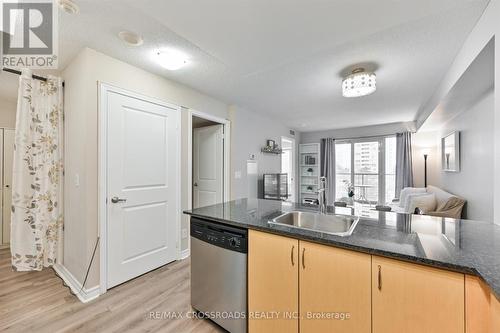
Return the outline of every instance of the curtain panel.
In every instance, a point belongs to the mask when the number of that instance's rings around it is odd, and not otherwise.
[[[46,82],[33,79],[31,71],[23,70],[20,80],[16,120],[12,192],[11,243],[12,264],[14,269],[19,271],[40,270],[56,263],[60,247],[59,243],[62,237],[63,213],[62,179],[63,171],[62,159],[63,147],[63,102],[62,79],[49,76]]]
[[[320,140],[320,176],[326,177],[326,185],[325,194],[326,204],[333,206],[335,201],[336,184],[335,177],[335,170],[336,166],[335,157],[335,139],[331,138],[325,138]]]
[[[413,180],[412,157],[412,146],[411,142],[412,136],[411,132],[406,132],[404,133],[398,133],[396,136],[396,169],[395,190],[395,194],[396,198],[399,198],[401,190],[406,187],[413,187]]]

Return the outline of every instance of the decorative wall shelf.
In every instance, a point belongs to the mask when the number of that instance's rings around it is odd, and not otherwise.
[[[262,149],[261,147],[261,152],[264,153],[270,154],[274,154],[278,155],[283,153],[282,149],[280,148],[267,147],[263,147]]]

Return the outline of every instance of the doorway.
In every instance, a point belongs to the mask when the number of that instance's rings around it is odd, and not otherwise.
[[[218,123],[197,117],[193,117],[192,140],[192,176],[193,180],[192,189],[192,196],[193,208],[197,208],[216,204],[223,202],[223,159],[224,141],[223,125]]]
[[[0,128],[0,188],[1,186],[0,195],[0,204],[2,208],[2,213],[0,217],[0,246],[8,246],[10,242],[11,210],[12,191],[11,187],[12,183],[13,156],[14,146],[14,129],[6,128]]]
[[[281,173],[287,173],[288,193],[288,197],[286,201],[295,202],[296,197],[295,192],[295,164],[296,160],[295,143],[295,139],[286,137],[281,137],[281,145],[282,149],[281,160]]]
[[[229,123],[227,120],[218,118],[198,111],[189,110],[189,131],[188,135],[191,140],[188,145],[191,150],[189,164],[190,168],[188,185],[191,192],[189,196],[190,201],[189,206],[190,209],[217,204],[229,200],[229,174],[228,170],[229,162],[229,142],[228,138],[229,128]]]

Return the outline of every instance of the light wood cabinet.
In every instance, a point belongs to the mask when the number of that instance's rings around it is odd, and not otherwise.
[[[490,312],[490,289],[484,284],[480,278],[474,276],[466,275],[465,278],[465,311],[466,317],[465,324],[467,333],[490,333],[491,319],[488,315]]]
[[[483,280],[475,276],[466,275],[465,280],[465,295],[466,323],[466,333],[495,333],[500,332],[500,302],[492,292],[489,287],[485,284]]]
[[[371,256],[369,255],[308,242],[300,241],[299,293],[300,299],[299,307],[301,316],[300,323],[300,333],[326,332],[347,333],[355,332],[360,333],[371,333]]]
[[[249,332],[261,333],[272,332],[278,333],[283,332],[291,333],[298,332],[298,290],[299,286],[298,277],[298,261],[299,241],[294,239],[250,230],[249,235],[248,262],[248,304],[249,316],[248,320]]]
[[[372,307],[373,333],[421,333],[464,332],[465,315],[464,311],[464,275],[457,273],[389,259],[372,256]]]
[[[487,333],[500,332],[500,302],[480,278],[425,266],[356,252],[256,231],[249,230],[248,276],[248,287],[249,333],[276,332],[307,333],[312,332],[403,333],[461,333]]]
[[[495,295],[491,293],[490,296],[490,317],[489,321],[491,329],[489,332],[494,333],[500,332],[500,302],[496,297]]]

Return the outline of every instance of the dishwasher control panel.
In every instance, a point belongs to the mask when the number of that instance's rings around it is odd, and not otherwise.
[[[208,221],[192,217],[191,220],[191,237],[193,237],[214,245],[227,249],[239,252],[246,253],[248,245],[247,242],[247,230]]]

